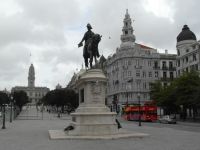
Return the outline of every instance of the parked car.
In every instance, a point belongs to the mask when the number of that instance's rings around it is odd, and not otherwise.
[[[176,119],[174,117],[167,115],[161,117],[157,120],[161,123],[174,124],[176,124]]]

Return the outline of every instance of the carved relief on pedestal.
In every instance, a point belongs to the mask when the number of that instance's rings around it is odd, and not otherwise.
[[[102,90],[101,84],[97,81],[95,81],[91,83],[91,88],[92,98],[92,102],[96,103],[100,103],[101,101],[101,97],[100,99]]]

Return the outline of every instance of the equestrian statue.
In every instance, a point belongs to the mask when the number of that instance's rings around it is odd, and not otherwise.
[[[88,68],[88,60],[89,58],[90,68],[92,68],[93,57],[95,60],[95,65],[97,62],[97,57],[98,59],[100,55],[99,54],[98,45],[101,40],[102,35],[101,37],[99,34],[96,34],[91,31],[92,27],[88,22],[87,27],[88,31],[85,33],[81,41],[78,45],[78,47],[79,47],[83,46],[83,41],[85,41],[85,46],[84,44],[83,51],[83,55],[85,63],[85,67]]]

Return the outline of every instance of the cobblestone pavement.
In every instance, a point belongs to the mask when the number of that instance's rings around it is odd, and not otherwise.
[[[32,117],[35,119],[31,119],[27,116],[35,116],[36,112],[33,108],[30,110],[24,110],[19,118],[11,123],[7,122],[6,125],[6,130],[0,129],[0,150],[94,150],[92,149],[99,150],[149,150],[200,150],[200,132],[191,131],[179,130],[177,124],[175,129],[169,125],[164,125],[155,123],[153,124],[143,123],[141,127],[138,127],[137,122],[128,122],[121,119],[121,123],[123,127],[129,130],[150,134],[150,136],[141,139],[139,138],[135,138],[112,140],[49,140],[48,130],[53,129],[64,129],[68,125],[70,117],[65,115],[64,119],[62,118],[57,118],[57,115],[53,114],[43,113],[43,118],[41,118],[41,113],[37,112],[39,117]],[[26,119],[21,116],[26,116]]]

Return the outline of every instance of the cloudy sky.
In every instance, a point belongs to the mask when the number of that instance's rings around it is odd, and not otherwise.
[[[26,86],[29,66],[32,62],[35,66],[36,78],[36,86],[46,86],[53,90],[59,82],[64,88],[67,84],[75,71],[80,69],[83,62],[82,53],[82,48],[76,48],[86,30],[86,24],[89,22],[93,27],[94,32],[103,35],[102,41],[99,46],[100,52],[106,57],[115,52],[116,48],[120,46],[120,37],[123,24],[123,19],[127,8],[131,17],[134,21],[133,25],[136,42],[141,43],[156,48],[160,52],[164,52],[165,49],[168,49],[169,53],[176,53],[176,38],[181,30],[183,25],[187,24],[196,35],[198,40],[200,36],[200,14],[199,12],[200,0],[108,0],[33,0],[0,0],[0,91],[5,88],[10,89],[14,86]]]

